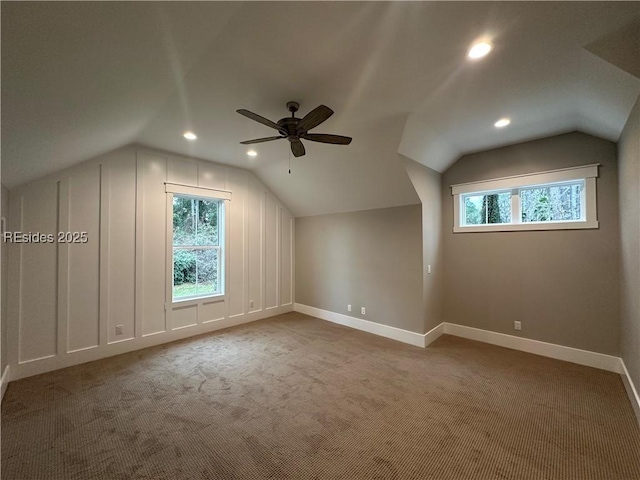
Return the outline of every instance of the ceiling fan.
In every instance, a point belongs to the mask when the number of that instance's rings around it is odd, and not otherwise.
[[[305,155],[305,148],[301,141],[302,139],[316,142],[340,145],[347,145],[351,143],[352,138],[333,134],[311,133],[307,132],[325,121],[334,113],[329,107],[322,105],[317,107],[302,118],[296,118],[295,115],[299,108],[299,103],[292,101],[286,104],[287,109],[291,112],[291,117],[286,117],[281,119],[276,123],[245,109],[238,109],[237,113],[265,125],[278,130],[280,135],[239,142],[246,145],[265,142],[274,140],[285,139],[289,140],[292,152],[295,157],[299,157]]]

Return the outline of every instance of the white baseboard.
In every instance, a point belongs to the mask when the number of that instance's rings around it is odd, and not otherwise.
[[[267,310],[257,311],[241,316],[236,316],[194,325],[190,327],[168,331],[115,343],[111,343],[97,348],[59,355],[56,355],[33,361],[19,363],[11,366],[12,381],[56,370],[150,347],[235,326],[293,311],[292,304]]]
[[[622,374],[621,359],[617,357],[560,345],[504,334],[451,323],[444,323],[444,333],[499,346],[535,354],[617,373]]]
[[[485,330],[445,322],[427,334],[427,335],[442,326],[442,333],[461,337],[512,349],[604,370],[620,374],[628,396],[640,426],[640,397],[622,359],[618,357],[569,347]]]
[[[5,368],[3,373],[0,379],[0,402],[1,402],[7,389],[9,381],[9,367],[8,364]]]
[[[308,315],[338,324],[395,340],[405,343],[420,347],[425,347],[425,342],[426,334],[421,334],[385,325],[370,321],[333,312],[302,304],[295,303],[294,307],[294,311]]]
[[[295,311],[335,323],[389,338],[420,347],[426,347],[443,334],[447,334],[517,350],[587,366],[626,375],[622,360],[618,357],[540,341],[444,322],[440,324],[425,334],[421,334],[321,309],[302,304],[296,303],[294,309]]]
[[[640,396],[630,376],[625,364],[621,358],[621,363],[623,371],[621,375],[626,390],[630,401],[634,411],[639,425],[640,425]]]
[[[439,338],[443,334],[445,333],[444,326],[444,322],[438,325],[432,329],[424,335],[425,339],[424,347],[429,345]]]

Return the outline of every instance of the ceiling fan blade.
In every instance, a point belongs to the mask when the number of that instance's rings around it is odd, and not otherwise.
[[[239,142],[242,144],[246,145],[260,143],[275,140],[286,138],[287,137],[279,136],[275,136],[271,137],[268,137],[251,140]]]
[[[342,136],[338,135],[330,134],[305,134],[301,137],[307,140],[323,143],[335,144],[340,145],[347,145],[351,143],[352,139],[351,137]]]
[[[328,119],[334,112],[328,106],[321,105],[316,108],[310,112],[298,123],[297,128],[298,133],[305,133],[309,130],[317,126]]]
[[[279,125],[259,115],[249,111],[245,109],[240,109],[236,112],[244,116],[262,124],[278,130],[281,129]]]
[[[305,155],[305,149],[302,143],[298,138],[291,140],[291,150],[295,157],[299,157]]]

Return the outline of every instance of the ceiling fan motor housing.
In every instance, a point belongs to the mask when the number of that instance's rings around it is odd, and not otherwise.
[[[289,137],[293,136],[297,137],[297,126],[301,119],[294,117],[286,117],[281,119],[277,122],[279,126],[279,132],[284,136]]]

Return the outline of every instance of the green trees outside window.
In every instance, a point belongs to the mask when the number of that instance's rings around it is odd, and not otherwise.
[[[220,229],[222,201],[174,195],[173,200],[173,299],[182,299],[210,295],[221,294],[221,254]]]
[[[582,188],[580,183],[537,187],[527,188],[523,188],[520,193],[522,214],[522,222],[572,221],[581,219],[581,190]]]
[[[511,192],[501,192],[497,193],[476,195],[471,195],[464,197],[465,207],[465,217],[466,225],[475,225],[492,224],[509,223],[511,220]]]

